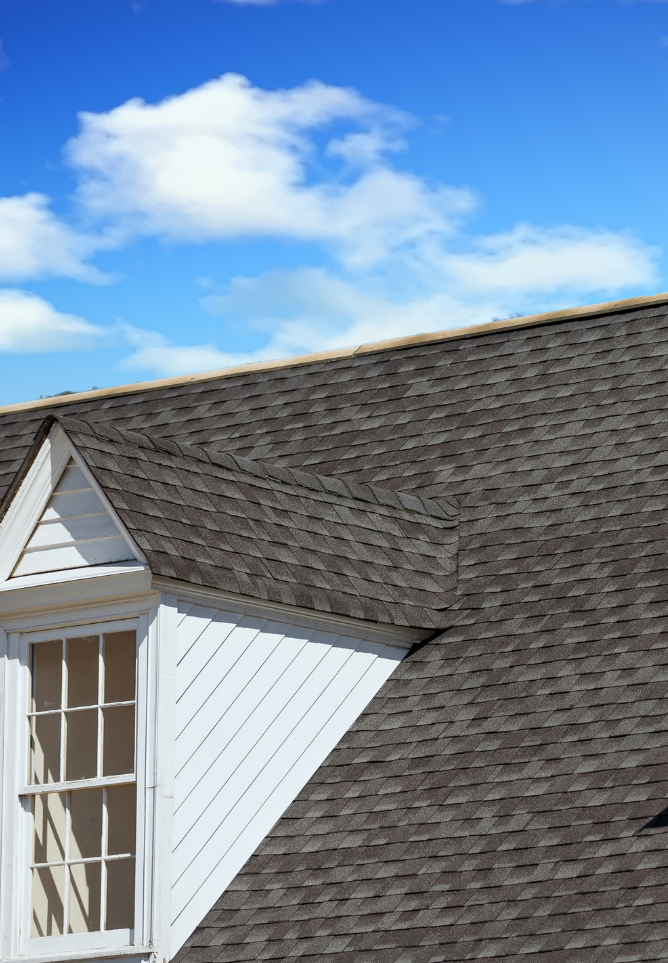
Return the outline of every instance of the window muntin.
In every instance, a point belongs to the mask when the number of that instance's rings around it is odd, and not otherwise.
[[[136,798],[135,749],[136,709],[136,630],[126,630],[84,635],[65,635],[30,644],[31,694],[29,709],[30,741],[27,796],[32,797],[33,828],[31,851],[31,938],[134,929]]]

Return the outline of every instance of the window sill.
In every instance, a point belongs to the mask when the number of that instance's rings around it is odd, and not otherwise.
[[[122,946],[96,949],[62,951],[38,955],[30,953],[13,959],[17,962],[26,963],[65,963],[63,961],[96,959],[135,958],[139,960],[144,960],[154,952],[154,948],[147,946]],[[14,963],[10,959],[4,963]]]

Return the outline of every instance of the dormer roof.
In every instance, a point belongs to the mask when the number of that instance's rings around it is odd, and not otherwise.
[[[77,419],[47,419],[37,437],[44,438],[58,424],[80,455],[131,538],[142,549],[153,574],[258,599],[392,625],[438,630],[443,624],[443,612],[455,599],[459,509],[456,499],[427,498],[295,470]],[[86,500],[86,543],[100,554],[99,563],[129,558],[127,547],[92,489],[63,496],[57,489],[19,562],[16,573],[51,570],[45,552],[31,546],[36,539],[42,545],[54,527],[52,502],[64,499]],[[48,550],[74,555],[75,544]],[[32,464],[30,456],[17,477],[18,484]],[[72,470],[66,469],[58,485],[68,484]],[[31,560],[40,551],[41,567]]]

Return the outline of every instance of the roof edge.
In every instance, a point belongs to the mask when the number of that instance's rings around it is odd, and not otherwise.
[[[65,405],[84,400],[128,394],[237,376],[260,371],[268,371],[400,349],[416,345],[455,340],[524,327],[538,326],[568,319],[602,316],[641,307],[668,303],[668,292],[653,295],[612,301],[451,329],[396,338],[354,346],[269,361],[251,363],[203,372],[80,392],[0,406],[0,414]]]

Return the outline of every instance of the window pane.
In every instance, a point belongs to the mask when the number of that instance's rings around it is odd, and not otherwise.
[[[65,858],[66,798],[66,793],[50,793],[34,796],[34,830],[33,863],[56,862]]]
[[[44,784],[60,781],[61,713],[54,713],[32,717],[32,724],[31,748],[32,752],[32,780],[34,784]]]
[[[32,872],[32,916],[31,937],[36,938],[50,936],[58,936],[63,934],[64,905],[63,895],[64,891],[65,867],[61,866],[36,868]]]
[[[69,908],[68,933],[75,933],[100,931],[101,863],[94,863],[76,864],[69,867],[70,875]]]
[[[104,634],[104,656],[105,674],[104,703],[131,701],[135,699],[136,645],[136,634],[134,630],[124,632],[110,633]]]
[[[134,706],[123,706],[103,709],[104,727],[104,739],[103,776],[134,773],[134,760],[135,738],[134,726],[135,714]]]
[[[136,788],[135,784],[111,787],[107,789],[108,838],[107,845],[107,855],[134,854],[136,841]]]
[[[97,773],[97,728],[98,709],[89,710],[71,711],[66,713],[67,748],[66,759],[66,780],[72,780],[95,777]]]
[[[98,704],[99,645],[99,640],[97,636],[66,639],[66,655],[68,676],[67,687],[67,706],[72,707]]]
[[[103,793],[102,789],[73,791],[70,795],[70,837],[69,858],[74,859],[101,856],[102,822],[102,813]]]
[[[106,866],[107,876],[106,915],[105,930],[134,928],[134,901],[135,863],[134,859],[107,861]]]
[[[33,706],[33,711],[43,711],[61,708],[62,668],[62,644],[61,640],[32,644]]]

